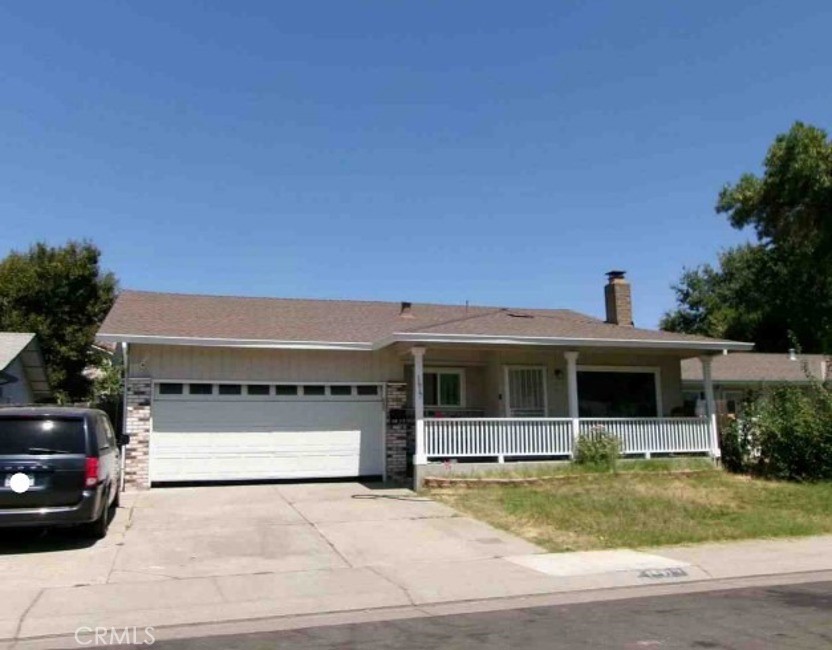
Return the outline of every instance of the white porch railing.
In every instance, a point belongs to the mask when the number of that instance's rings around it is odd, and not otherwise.
[[[573,436],[571,419],[557,418],[459,418],[437,419],[425,419],[425,456],[453,457],[506,456],[548,456],[567,455],[571,453]]]
[[[617,436],[621,442],[622,453],[629,454],[673,453],[702,453],[711,451],[709,421],[705,418],[679,418],[579,418],[579,432],[584,433],[600,430],[605,430]]]
[[[576,434],[604,430],[611,432],[621,440],[623,453],[649,456],[654,453],[713,453],[709,420],[704,418],[437,418],[425,418],[424,423],[424,458],[496,457],[501,463],[505,456],[518,457],[572,456]]]

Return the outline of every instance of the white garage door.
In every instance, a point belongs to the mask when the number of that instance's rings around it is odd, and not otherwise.
[[[318,384],[300,385],[278,384],[226,384],[161,382],[154,385],[153,426],[150,447],[150,480],[156,482],[179,481],[346,477],[382,475],[384,467],[382,394],[380,386],[363,384]]]

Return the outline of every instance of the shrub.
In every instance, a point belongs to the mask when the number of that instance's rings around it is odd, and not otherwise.
[[[608,469],[610,471],[614,471],[621,453],[621,445],[619,439],[613,434],[603,429],[599,429],[589,432],[580,434],[575,447],[574,460],[576,464]]]
[[[722,438],[723,461],[729,470],[756,474],[773,478],[802,481],[832,479],[832,388],[813,381],[809,386],[782,385],[764,391],[746,404],[742,417],[725,427]]]

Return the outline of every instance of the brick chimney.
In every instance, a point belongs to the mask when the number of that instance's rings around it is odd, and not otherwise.
[[[614,270],[607,273],[608,281],[605,290],[606,322],[612,324],[629,327],[633,327],[631,289],[630,283],[626,280],[624,271]]]

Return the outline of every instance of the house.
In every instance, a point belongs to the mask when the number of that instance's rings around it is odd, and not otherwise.
[[[443,459],[499,461],[568,458],[579,433],[604,428],[620,436],[627,454],[699,452],[717,454],[715,418],[682,418],[681,360],[699,356],[707,373],[713,354],[750,349],[750,344],[636,328],[632,322],[631,289],[623,272],[610,272],[605,289],[606,321],[565,309],[527,309],[385,302],[244,298],[126,291],[120,294],[100,330],[97,340],[117,345],[126,362],[126,432],[131,435],[126,468],[127,482],[138,489],[163,482],[384,475],[388,480],[405,481],[411,466],[417,481]]]
[[[797,354],[794,349],[786,353],[758,353],[748,352],[714,357],[712,365],[712,377],[716,406],[718,414],[735,414],[739,411],[742,401],[750,392],[776,384],[807,385],[811,380],[826,381],[829,375],[828,358],[819,354]],[[697,407],[701,410],[704,404],[704,383],[701,365],[689,359],[682,362],[682,386],[687,412],[694,413]]]
[[[0,332],[0,404],[30,404],[48,398],[51,394],[43,358],[35,333]]]

